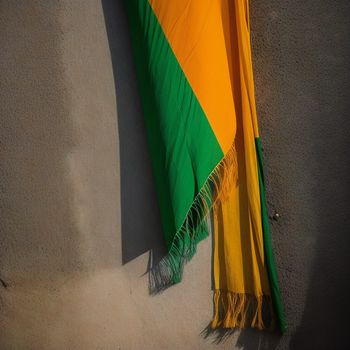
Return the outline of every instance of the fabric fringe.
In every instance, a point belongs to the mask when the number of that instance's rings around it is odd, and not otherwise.
[[[229,329],[236,328],[248,328],[246,327],[256,328],[260,330],[272,330],[274,327],[273,309],[271,297],[265,295],[257,296],[250,294],[232,293],[234,292],[219,290],[215,290],[213,298],[214,302],[214,315],[210,328],[215,329],[220,327]]]
[[[162,258],[159,262],[150,267],[149,276],[149,289],[151,294],[157,293],[176,283],[180,282],[182,278],[184,264],[192,258],[196,251],[197,244],[203,239],[207,237],[209,232],[206,218],[216,203],[226,200],[230,189],[237,181],[237,156],[234,142],[225,156],[215,168],[209,176],[202,188],[195,198],[188,212],[182,225],[175,235],[171,246],[166,256]]]

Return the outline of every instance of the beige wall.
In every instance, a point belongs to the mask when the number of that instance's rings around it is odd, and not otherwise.
[[[156,255],[163,248],[153,187],[125,20],[120,1],[76,0],[2,0],[0,4],[0,145],[1,149],[0,192],[1,225],[0,244],[0,350],[77,349],[169,350],[186,349],[308,349],[317,344],[320,350],[330,338],[334,348],[341,349],[341,307],[334,313],[336,298],[346,292],[343,282],[346,276],[344,226],[348,213],[345,203],[348,187],[338,188],[347,183],[346,169],[340,166],[349,156],[342,147],[349,140],[344,122],[348,103],[343,91],[349,91],[346,42],[349,32],[346,19],[347,1],[339,1],[337,7],[330,1],[313,1],[295,6],[293,1],[256,0],[251,2],[256,83],[266,154],[270,210],[280,211],[281,218],[272,228],[283,297],[290,327],[283,339],[275,335],[248,331],[231,335],[217,345],[214,334],[206,338],[202,333],[211,318],[211,239],[200,244],[198,253],[186,269],[183,282],[156,296],[149,296],[146,270],[151,248]],[[323,23],[333,26],[334,35],[318,34]],[[340,244],[327,249],[328,233]],[[323,54],[325,59],[318,70],[318,54]],[[329,279],[334,291],[325,295]],[[329,183],[332,189],[320,191],[324,183]],[[321,166],[327,160],[332,168]],[[309,33],[309,40],[304,43],[305,33]],[[339,162],[331,162],[335,153]],[[334,330],[330,319],[338,324]]]
[[[99,1],[7,1],[1,3],[1,77],[2,83],[1,114],[5,128],[2,133],[4,163],[2,185],[4,185],[1,254],[1,277],[9,286],[1,289],[0,334],[0,349],[187,349],[213,348],[198,335],[211,317],[210,268],[210,240],[201,245],[198,256],[187,268],[185,282],[156,297],[148,296],[147,271],[148,253],[143,254],[122,266],[120,203],[119,155],[116,100],[112,67],[102,7]]]

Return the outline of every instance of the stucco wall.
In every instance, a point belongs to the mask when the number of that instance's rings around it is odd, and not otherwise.
[[[205,337],[204,330],[211,316],[211,240],[201,243],[196,257],[187,266],[183,282],[155,297],[148,296],[146,272],[150,249],[156,255],[162,252],[161,234],[126,23],[120,0],[36,0],[3,0],[0,4],[0,187],[1,229],[0,240],[0,349],[123,349],[171,349],[346,349],[350,289],[348,285],[350,212],[348,203],[349,191],[350,77],[350,24],[350,4],[348,0],[251,0],[252,39],[257,101],[265,155],[269,209],[280,213],[280,220],[271,222],[274,245],[289,329],[284,336],[247,330],[230,335],[218,334]]]

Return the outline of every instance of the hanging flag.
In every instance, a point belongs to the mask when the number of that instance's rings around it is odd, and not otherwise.
[[[254,327],[260,329],[270,329],[277,322],[282,332],[286,327],[271,244],[268,217],[265,200],[262,157],[256,114],[251,54],[248,0],[125,0],[129,21],[141,97],[164,235],[168,253],[151,271],[150,283],[152,291],[162,289],[181,280],[184,264],[194,256],[198,242],[208,236],[207,217],[212,209],[213,215],[214,256],[213,260],[214,282],[214,315],[211,324],[213,328]]]

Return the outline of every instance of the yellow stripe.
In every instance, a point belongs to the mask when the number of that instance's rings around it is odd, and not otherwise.
[[[230,68],[237,119],[236,143],[238,170],[238,180],[237,187],[231,189],[228,200],[222,203],[217,209],[214,219],[214,233],[217,237],[214,258],[214,267],[215,285],[217,289],[227,289],[231,291],[242,293],[250,293],[256,295],[270,295],[264,252],[261,217],[260,197],[255,140],[258,135],[258,131],[254,92],[254,86],[251,55],[247,0],[240,0],[230,1],[222,0],[225,9],[226,19],[230,24],[225,29],[226,40],[230,48]],[[225,257],[225,268],[223,269],[223,253]],[[224,237],[224,241],[220,242],[220,234]]]
[[[223,3],[229,0],[178,0],[174,1],[164,0],[149,0],[151,5],[176,56],[196,96],[204,111],[222,149],[225,155],[230,148],[236,134],[236,117],[231,82],[226,39],[225,34],[229,25],[228,17],[224,13]]]

